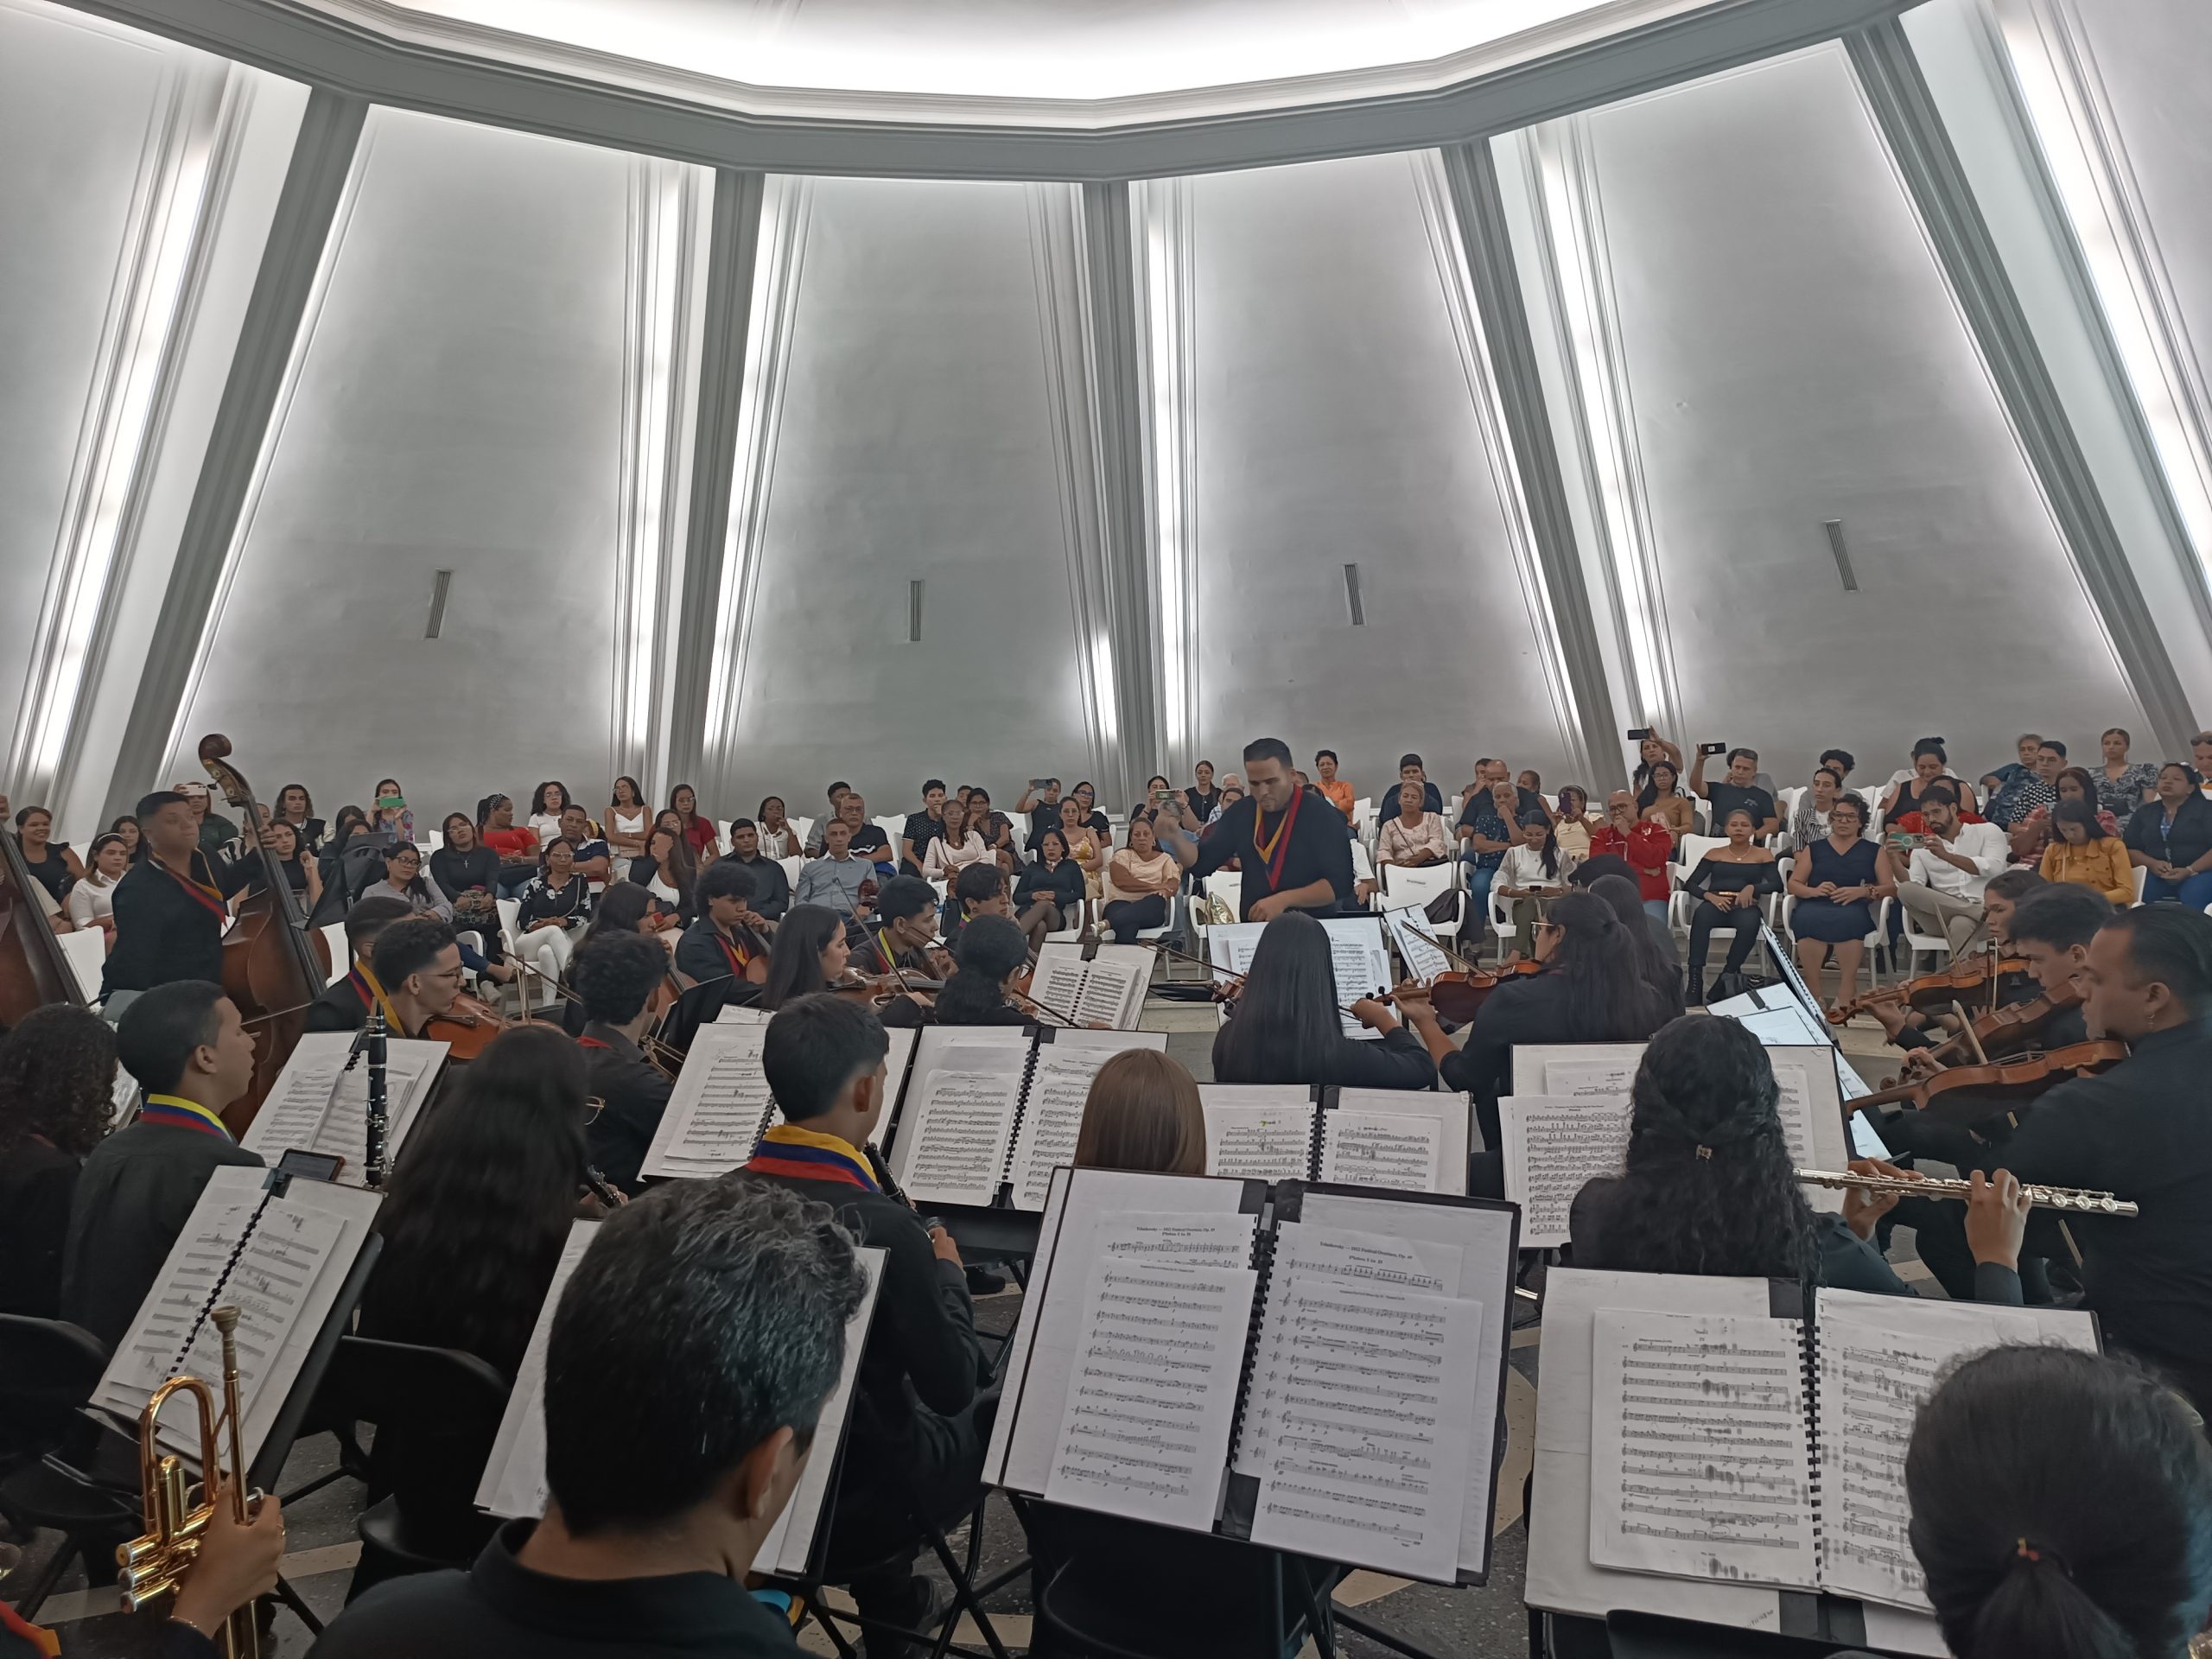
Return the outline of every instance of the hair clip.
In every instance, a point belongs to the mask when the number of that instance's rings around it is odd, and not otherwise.
[[[2063,1573],[2071,1578],[2070,1567],[2057,1552],[2031,1542],[2025,1536],[2016,1539],[2015,1558],[2039,1565],[2047,1560]]]
[[[1713,1147],[1700,1143],[1695,1148],[1696,1155],[1700,1160],[1710,1160],[1713,1154]]]

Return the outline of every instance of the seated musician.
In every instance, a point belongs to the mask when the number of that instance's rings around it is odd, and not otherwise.
[[[358,902],[346,912],[344,926],[350,959],[342,972],[334,972],[330,982],[307,1010],[306,1029],[310,1032],[359,1031],[365,1025],[369,1009],[376,1004],[380,993],[370,959],[376,940],[387,926],[414,913],[406,900],[396,895],[372,895]],[[387,1007],[387,1025],[397,1026]]]
[[[1220,821],[1201,842],[1161,820],[1166,848],[1190,874],[1199,880],[1235,859],[1243,861],[1239,919],[1267,922],[1294,908],[1332,915],[1356,902],[1350,844],[1338,812],[1319,792],[1295,784],[1289,747],[1279,739],[1263,738],[1249,744],[1243,753],[1250,796],[1224,810]]]
[[[2107,1191],[2141,1206],[2135,1219],[2071,1217],[2067,1224],[2082,1255],[2083,1305],[2098,1314],[2109,1343],[2162,1369],[2202,1410],[2212,1409],[2212,1212],[2202,1201],[2212,1179],[2212,1120],[2203,1110],[2204,1083],[2212,1064],[2212,917],[2173,905],[2119,910],[2098,930],[2079,975],[2089,1037],[2129,1043],[2132,1057],[2106,1072],[2063,1082],[2035,1102],[2000,1151],[2005,1163],[2024,1182]],[[1992,1147],[1974,1161],[1987,1168],[1998,1154]]]
[[[822,827],[824,852],[803,868],[794,897],[797,904],[822,906],[848,914],[864,916],[870,905],[866,892],[880,882],[876,867],[851,849],[853,827],[841,817],[829,819]]]
[[[698,918],[683,935],[674,957],[677,969],[696,984],[733,978],[757,985],[766,979],[768,944],[759,929],[762,922],[750,904],[755,890],[753,871],[725,858],[708,866],[698,879],[695,892]]]
[[[1364,1026],[1382,1034],[1379,1042],[1348,1038],[1343,1032],[1330,938],[1315,917],[1293,910],[1275,917],[1262,933],[1246,976],[1231,1004],[1231,1017],[1217,1031],[1211,1050],[1214,1078],[1223,1083],[1312,1084],[1425,1090],[1433,1087],[1437,1070],[1430,1046],[1401,1024],[1386,1002],[1370,995],[1351,1001],[1349,1011]],[[1409,1020],[1421,1009],[1433,1024],[1425,1001],[1408,1006]]]
[[[1989,939],[2005,954],[2011,955],[2009,925],[2017,903],[2028,894],[2047,886],[2035,871],[2016,867],[2005,869],[1991,878],[1982,893],[1982,909]],[[1873,1003],[1866,1008],[1883,1027],[1891,1045],[1909,1049],[1925,1048],[1944,1039],[1941,1018],[1915,1008],[1900,997]],[[2033,980],[2013,976],[1999,979],[1997,995],[2000,1003],[2032,1000],[2040,991]]]
[[[855,943],[854,965],[861,973],[875,977],[889,976],[933,982],[950,976],[953,957],[936,945],[936,893],[924,879],[900,875],[884,882],[874,903],[874,913]]]
[[[755,889],[751,908],[770,927],[780,923],[792,902],[790,878],[779,858],[763,854],[761,827],[751,819],[736,818],[730,824],[731,849],[729,861],[744,866],[754,877]]]
[[[203,980],[219,984],[222,977],[222,935],[229,916],[225,900],[251,881],[258,867],[251,859],[218,868],[200,847],[200,822],[185,795],[159,791],[139,800],[137,810],[147,855],[125,874],[113,892],[114,938],[104,972],[103,999],[108,1017],[117,1018],[129,1007],[126,994],[181,980]]]
[[[658,938],[634,931],[592,938],[576,952],[570,976],[587,1022],[579,1042],[585,1053],[590,1095],[603,1103],[587,1129],[591,1161],[611,1184],[634,1197],[640,1188],[639,1169],[673,1090],[672,1079],[648,1061],[640,1044],[657,1017],[652,1001],[670,971],[669,954]]]
[[[49,1319],[58,1318],[64,1249],[82,1162],[99,1144],[113,1116],[118,1043],[114,1031],[97,1014],[64,1002],[36,1007],[0,1040],[0,1313]]]
[[[1897,1203],[1896,1194],[1847,1189],[1842,1216],[1812,1210],[1797,1180],[1778,1106],[1779,1090],[1768,1054],[1754,1035],[1738,1021],[1693,1014],[1672,1021],[1651,1038],[1632,1085],[1630,1132],[1624,1174],[1593,1179],[1576,1196],[1570,1216],[1572,1260],[1580,1268],[1803,1279],[1832,1288],[1912,1295],[1872,1241],[1879,1218]],[[1961,1208],[1976,1264],[1972,1286],[1974,1300],[2017,1306],[2023,1302],[2018,1262],[2027,1206],[2016,1180],[2001,1171]],[[1854,1173],[1901,1177],[1910,1173],[1872,1160],[1857,1160]]]
[[[848,972],[851,956],[844,918],[825,906],[802,905],[792,909],[779,928],[769,957],[767,974],[756,1006],[772,1012],[802,996],[824,993],[849,982],[856,986],[866,982]]]
[[[2212,1612],[2212,1452],[2188,1408],[2155,1378],[2122,1359],[2054,1346],[2016,1344],[1973,1355],[1945,1376],[1917,1411],[1904,1469],[1911,1542],[1948,1650],[1960,1659],[2072,1659],[2184,1655]]]
[[[744,1580],[801,1477],[821,1410],[840,1375],[845,1325],[866,1284],[848,1236],[811,1206],[761,1181],[734,1176],[673,1183],[608,1217],[564,1288],[552,1325],[544,1383],[546,1515],[503,1524],[469,1570],[416,1573],[377,1586],[350,1605],[313,1643],[312,1659],[575,1659],[618,1652],[634,1659],[787,1659],[798,1652],[785,1616],[753,1597]]]
[[[1088,1091],[1073,1161],[1074,1166],[1185,1174],[1206,1173],[1207,1147],[1204,1115],[1196,1083],[1185,1065],[1162,1051],[1135,1049],[1116,1054],[1099,1068]]]
[[[1625,931],[1625,944],[1636,957],[1642,978],[1657,995],[1669,1019],[1685,1012],[1682,980],[1671,930],[1652,919],[1642,903],[1637,885],[1622,861],[1611,856],[1586,861],[1568,875],[1569,887],[1588,892],[1608,905]]]
[[[373,982],[384,988],[392,1035],[419,1039],[430,1020],[448,1014],[461,989],[463,966],[460,948],[452,928],[436,917],[418,915],[391,922],[377,936],[370,955]]]
[[[960,870],[941,911],[940,931],[944,949],[957,955],[959,937],[969,921],[981,915],[992,915],[1014,919],[1007,876],[995,862],[973,863]],[[1046,927],[1022,927],[1033,957],[1042,944]]]
[[[247,1093],[252,1081],[256,1040],[234,1005],[214,982],[186,980],[162,983],[135,999],[117,1027],[119,1060],[145,1092],[139,1116],[92,1149],[79,1178],[65,1249],[60,1304],[61,1319],[85,1328],[110,1350],[126,1334],[213,1170],[224,1166],[262,1166],[263,1158],[238,1146],[219,1115]],[[158,810],[182,813],[181,802]]]
[[[981,1391],[989,1369],[982,1353],[959,1251],[944,1228],[927,1230],[910,1206],[888,1192],[865,1147],[886,1109],[887,1037],[876,1016],[849,999],[811,995],[779,1008],[768,1027],[761,1059],[766,1079],[785,1118],[765,1135],[747,1170],[829,1206],[860,1242],[887,1250],[878,1309],[861,1357],[851,1435],[830,1526],[830,1554],[834,1561],[896,1563],[849,1583],[861,1616],[914,1627],[935,1605],[930,1584],[911,1570],[920,1535],[915,1516],[947,1523],[975,1503],[996,1395]],[[986,919],[970,930],[970,938],[997,930],[1020,942],[1011,924]]]
[[[928,1007],[910,995],[894,998],[882,1011],[882,1024],[911,1027],[926,1024],[966,1026],[1029,1024],[1039,1017],[1026,1006],[1016,1006],[1007,998],[1029,963],[1026,939],[1012,921],[999,916],[977,917],[963,931],[956,965]]]

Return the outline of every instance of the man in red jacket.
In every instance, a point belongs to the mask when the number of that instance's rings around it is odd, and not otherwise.
[[[1647,912],[1664,918],[1670,887],[1668,863],[1673,849],[1673,837],[1662,823],[1637,817],[1633,797],[1626,791],[1616,791],[1608,798],[1608,821],[1591,832],[1591,855],[1611,855],[1623,858],[1633,869]]]

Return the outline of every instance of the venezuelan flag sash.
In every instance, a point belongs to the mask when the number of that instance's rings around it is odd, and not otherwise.
[[[865,1155],[838,1137],[812,1131],[788,1123],[778,1123],[766,1132],[747,1166],[749,1171],[798,1179],[823,1180],[854,1185],[873,1192],[882,1191]]]

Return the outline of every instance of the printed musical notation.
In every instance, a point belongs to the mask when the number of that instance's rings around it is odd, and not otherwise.
[[[1215,1518],[1257,1276],[1250,1268],[1188,1267],[1109,1256],[1097,1262],[1085,1290],[1071,1381],[1044,1492],[1046,1500],[1200,1531],[1210,1530]]]
[[[1452,968],[1451,959],[1437,944],[1428,942],[1436,938],[1437,929],[1420,906],[1414,906],[1385,912],[1385,922],[1411,976],[1424,982]]]
[[[1597,1565],[1643,1572],[1813,1588],[1819,1580],[1801,1339],[1794,1321],[1643,1310],[1599,1309],[1594,1320],[1591,1560]]]
[[[1567,1243],[1572,1202],[1591,1179],[1620,1173],[1628,1143],[1631,1108],[1627,1097],[1597,1092],[1576,1096],[1517,1096],[1502,1097],[1499,1105],[1503,1143],[1506,1195],[1522,1205],[1524,1246],[1545,1249]],[[1561,1069],[1555,1064],[1547,1072],[1556,1078]]]
[[[934,1070],[920,1081],[918,1100],[900,1129],[898,1144],[905,1166],[901,1184],[916,1199],[988,1206],[995,1195],[1004,1166],[1021,1083],[1020,1071]]]
[[[1101,1259],[1128,1264],[1171,1265],[1183,1267],[1243,1268],[1251,1266],[1255,1239],[1254,1217],[1236,1212],[1223,1214],[1175,1211],[1116,1211],[1100,1219],[1095,1246]]]
[[[1208,1140],[1208,1170],[1214,1175],[1272,1181],[1307,1179],[1311,1172],[1312,1142],[1316,1109],[1304,1089],[1285,1089],[1280,1103],[1228,1103],[1201,1092]]]
[[[1321,1181],[1420,1192],[1435,1191],[1443,1147],[1443,1125],[1435,1116],[1362,1111],[1341,1108],[1322,1115],[1322,1150],[1319,1176]]]
[[[1626,1104],[1641,1058],[1598,1060],[1549,1060],[1544,1067],[1543,1096],[1580,1101],[1613,1101]]]
[[[1237,1460],[1261,1478],[1251,1535],[1255,1542],[1446,1582],[1453,1578],[1467,1494],[1468,1433],[1465,1413],[1465,1380],[1473,1370],[1479,1342],[1479,1305],[1453,1297],[1384,1290],[1332,1277],[1296,1273],[1274,1281],[1248,1402],[1244,1433],[1256,1441],[1255,1456]]]
[[[351,1033],[310,1033],[300,1040],[270,1095],[244,1136],[243,1144],[273,1164],[285,1149],[301,1148],[343,1158],[339,1182],[357,1187],[365,1185],[367,1074],[365,1058],[346,1068],[355,1038]],[[444,1043],[391,1039],[386,1045],[387,1158],[395,1158],[432,1077],[448,1050]]]
[[[1465,1253],[1462,1246],[1436,1239],[1408,1238],[1294,1222],[1281,1222],[1276,1227],[1274,1263],[1276,1273],[1315,1274],[1370,1283],[1391,1289],[1451,1296],[1459,1295]]]
[[[746,1164],[761,1135],[773,1122],[775,1107],[760,1061],[766,1034],[765,1024],[717,1023],[702,1027],[693,1040],[644,1164],[645,1173],[662,1177],[712,1178]]]

